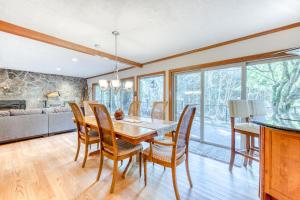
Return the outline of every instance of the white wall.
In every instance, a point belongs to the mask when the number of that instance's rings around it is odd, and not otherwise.
[[[279,50],[296,47],[300,47],[300,27],[267,35],[224,46],[219,47],[179,57],[167,60],[146,65],[142,68],[136,68],[120,72],[119,75],[120,78],[124,78],[161,71],[167,71],[171,69],[179,68],[194,65],[235,58],[252,55],[274,51]],[[88,84],[90,88],[93,83],[97,83],[99,79],[104,79],[111,80],[113,77],[112,73],[108,75],[106,75],[88,79]],[[166,73],[166,91],[168,91],[168,73]],[[166,93],[166,99],[168,102],[168,93]]]
[[[295,47],[300,47],[300,27],[291,29],[267,35],[224,46],[219,47],[187,55],[180,57],[150,64],[146,65],[142,68],[136,68],[124,71],[119,73],[120,78],[124,78],[128,77],[155,72],[164,70],[168,70],[183,67],[200,64],[240,57],[257,54],[284,49]],[[112,79],[112,74],[103,76],[89,79],[87,80],[90,87],[92,83],[96,83],[100,79]]]

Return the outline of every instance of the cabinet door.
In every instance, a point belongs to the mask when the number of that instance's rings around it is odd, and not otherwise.
[[[300,133],[296,133],[266,128],[265,131],[265,166],[264,170],[265,176],[265,191],[275,198],[284,200],[286,199],[293,200],[300,200]]]

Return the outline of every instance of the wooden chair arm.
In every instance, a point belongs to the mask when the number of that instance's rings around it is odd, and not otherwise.
[[[165,146],[175,146],[175,143],[173,142],[165,142],[156,140],[152,140],[151,143],[160,145]]]

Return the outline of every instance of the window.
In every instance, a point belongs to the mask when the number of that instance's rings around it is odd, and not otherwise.
[[[284,115],[295,116],[300,115],[300,59],[295,58],[293,59],[289,59],[273,60],[265,62],[258,63],[248,64],[247,69],[247,98],[249,99],[260,100],[264,101],[266,108],[268,116],[277,115]]]
[[[205,71],[204,76],[205,81],[204,90],[204,141],[225,146],[231,146],[231,139],[230,118],[228,108],[228,100],[237,99],[241,99],[241,67],[231,67],[233,68],[228,68]],[[240,138],[237,134],[236,140],[238,147],[240,143]]]
[[[201,88],[201,73],[200,71],[197,71],[193,72],[185,72],[175,73],[173,77],[174,86],[173,105],[174,110],[173,115],[173,119],[177,121],[178,121],[183,110],[186,105],[188,104],[196,106],[196,112],[191,130],[191,136],[195,138],[200,138],[200,110]]]
[[[121,86],[120,91],[116,92],[111,89],[110,89],[103,91],[100,88],[98,84],[94,84],[93,87],[93,100],[95,100],[102,104],[104,104],[111,113],[113,113],[119,108],[121,108],[124,112],[126,114],[128,113],[128,109],[130,104],[133,100],[134,88],[134,79],[132,78],[127,78],[129,79],[125,79],[121,80]],[[125,84],[128,80],[129,81],[133,82],[133,88],[129,90],[130,89],[125,89]]]
[[[128,114],[129,107],[134,98],[134,78],[129,78],[131,79],[126,79],[122,80],[122,88],[123,88],[120,93],[120,101],[121,107],[125,114]],[[133,88],[129,90],[130,89],[125,89],[125,83],[128,82],[132,82]]]
[[[164,101],[164,97],[165,83],[164,85],[165,79],[164,72],[159,74],[146,76],[142,76],[138,78],[139,84],[138,83],[139,89],[139,101],[141,101],[141,116],[150,116],[153,103],[153,102],[158,101]]]

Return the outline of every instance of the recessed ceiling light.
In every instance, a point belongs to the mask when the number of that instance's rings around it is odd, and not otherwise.
[[[74,57],[75,58],[70,59],[74,62],[77,62],[78,60],[78,59]]]
[[[59,67],[56,68],[57,71],[61,71],[61,68]]]

